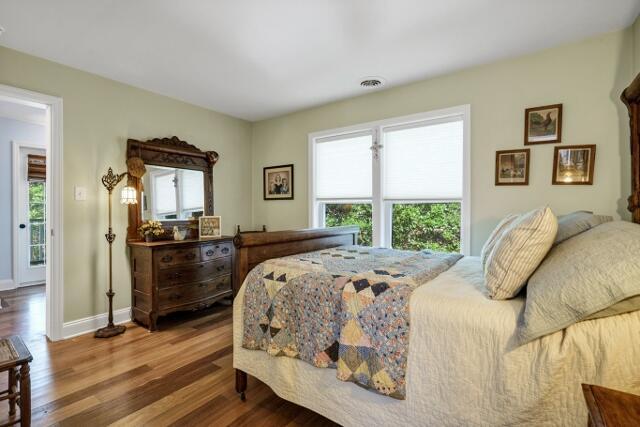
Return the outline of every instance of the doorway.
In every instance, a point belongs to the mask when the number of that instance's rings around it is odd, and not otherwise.
[[[54,341],[62,338],[63,315],[62,210],[62,99],[39,93],[0,84],[0,150],[4,149],[8,154],[0,157],[6,158],[7,183],[11,183],[6,202],[0,199],[0,209],[6,208],[9,214],[1,216],[7,221],[0,221],[1,234],[11,237],[6,240],[8,248],[0,246],[1,257],[10,263],[8,278],[0,277],[0,289],[14,293],[14,298],[4,298],[0,292],[0,303],[4,305],[0,310],[0,316],[7,315],[11,312],[32,312],[33,316],[19,319],[14,314],[7,318],[13,318],[17,325],[21,322],[34,323],[27,328]],[[24,304],[29,297],[35,300],[27,306],[39,307],[34,310],[13,310],[5,306],[13,301],[17,306]]]

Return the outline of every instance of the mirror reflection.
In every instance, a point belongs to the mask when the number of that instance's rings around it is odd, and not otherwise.
[[[151,165],[146,165],[147,173],[143,176],[142,211],[142,219],[166,221],[177,220],[186,220],[202,216],[204,211],[204,173],[200,171]]]

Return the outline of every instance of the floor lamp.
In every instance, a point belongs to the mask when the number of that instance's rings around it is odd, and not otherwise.
[[[122,180],[126,176],[130,177],[141,178],[145,172],[145,168],[142,159],[136,158],[131,158],[127,161],[128,171],[120,174],[114,174],[113,169],[109,167],[107,173],[102,178],[102,183],[108,192],[108,232],[105,236],[109,246],[109,273],[108,278],[109,288],[106,293],[109,305],[108,310],[108,323],[106,327],[98,329],[95,333],[95,338],[109,338],[124,333],[127,328],[123,325],[115,325],[113,321],[113,300],[114,294],[112,284],[112,247],[116,237],[112,228],[112,194],[114,189]],[[120,203],[127,205],[137,203],[137,192],[134,187],[127,185],[122,189]]]

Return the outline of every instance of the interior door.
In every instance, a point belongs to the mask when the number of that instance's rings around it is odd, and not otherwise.
[[[19,225],[18,240],[18,273],[17,284],[21,286],[45,283],[46,270],[46,183],[41,180],[28,180],[27,158],[28,154],[45,155],[45,150],[29,148],[20,148],[20,184],[18,189],[18,221]]]

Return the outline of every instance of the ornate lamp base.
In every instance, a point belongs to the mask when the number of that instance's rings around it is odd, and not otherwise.
[[[95,333],[95,338],[109,338],[123,333],[126,331],[126,327],[123,325],[112,325],[107,326],[103,328],[98,329]]]

